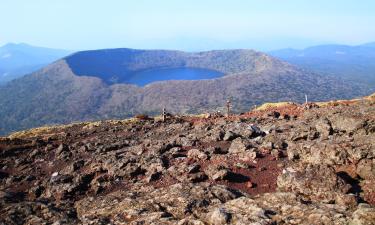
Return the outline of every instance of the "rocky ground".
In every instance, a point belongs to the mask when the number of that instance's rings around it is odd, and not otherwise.
[[[189,225],[214,224],[375,224],[375,98],[368,98],[361,101],[351,101],[321,105],[309,104],[304,106],[291,104],[229,117],[212,116],[208,118],[196,117],[171,118],[164,122],[158,120],[141,117],[132,120],[85,123],[18,133],[0,139],[0,224],[172,224]]]

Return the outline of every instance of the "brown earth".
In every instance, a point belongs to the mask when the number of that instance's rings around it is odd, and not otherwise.
[[[305,105],[289,104],[268,107],[243,114],[224,117],[219,115],[171,117],[164,121],[140,117],[131,120],[73,124],[67,126],[44,128],[16,133],[0,139],[0,224],[375,224],[375,102],[373,97],[358,101],[349,101],[326,104],[309,104]]]

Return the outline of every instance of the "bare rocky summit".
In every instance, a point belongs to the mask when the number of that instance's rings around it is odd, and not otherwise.
[[[16,133],[0,139],[0,224],[177,224],[181,225],[220,224],[339,224],[362,225],[375,224],[375,97],[370,97],[360,100],[301,105],[289,104],[249,112],[242,115],[234,115],[228,118],[217,115],[197,116],[175,116],[164,121],[142,117],[130,120],[72,124],[66,126],[41,128]]]

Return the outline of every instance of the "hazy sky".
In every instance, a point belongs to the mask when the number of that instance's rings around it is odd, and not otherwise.
[[[239,47],[266,50],[285,47],[304,47],[315,44],[326,43],[358,44],[375,41],[375,0],[369,0],[0,0],[0,45],[10,42],[23,42],[35,45],[76,50],[116,47],[151,48],[162,48],[199,49]]]

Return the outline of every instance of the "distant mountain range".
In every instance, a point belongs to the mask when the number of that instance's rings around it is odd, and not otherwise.
[[[318,73],[331,75],[353,81],[354,82],[359,82],[370,85],[369,87],[375,88],[375,42],[357,46],[337,45],[324,45],[307,48],[302,50],[292,49],[285,49],[269,52],[273,56],[303,68],[311,70]]]
[[[372,43],[368,43],[361,45],[364,47],[375,47],[375,42],[370,42]]]
[[[269,54],[276,57],[309,70],[322,74],[335,76],[355,82],[359,82],[370,87],[375,87],[375,42],[357,46],[339,45],[323,45],[310,47],[302,50],[294,49],[283,49],[269,52]],[[35,71],[55,61],[72,53],[72,51],[45,48],[32,46],[27,44],[15,44],[11,43],[0,47],[0,85],[4,85],[5,83],[17,78]],[[208,40],[206,40],[205,47],[210,46]],[[246,45],[245,42],[239,45]],[[116,73],[111,76],[117,76]],[[96,70],[99,68],[94,66]]]
[[[13,131],[47,124],[64,123],[75,121],[115,118],[123,118],[143,113],[152,115],[159,114],[164,106],[171,113],[197,113],[210,111],[223,110],[226,100],[232,98],[233,110],[237,112],[247,111],[253,106],[264,102],[293,101],[302,102],[306,93],[311,101],[323,101],[335,99],[350,98],[369,94],[373,91],[361,83],[347,82],[333,76],[322,75],[305,70],[263,53],[250,50],[227,50],[190,53],[178,51],[148,50],[120,49],[99,50],[79,52],[57,61],[34,73],[13,81],[0,88],[0,133],[4,134]],[[197,68],[218,71],[224,75],[219,78],[214,79],[196,80],[158,81],[142,87],[126,83],[127,78],[133,74],[141,71],[168,68]],[[120,79],[110,79],[114,76]]]
[[[0,85],[29,73],[34,72],[39,69],[61,58],[66,56],[72,52],[70,51],[62,50],[45,48],[32,46],[27,44],[18,44],[10,43],[0,47]]]

